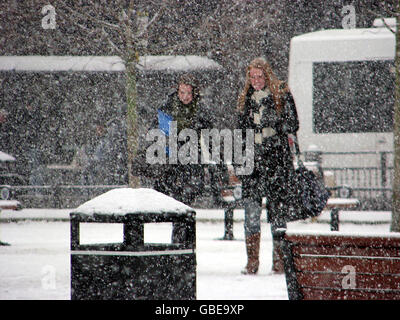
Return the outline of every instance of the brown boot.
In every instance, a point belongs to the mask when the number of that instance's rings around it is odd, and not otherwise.
[[[256,233],[246,237],[245,241],[246,243],[246,248],[248,260],[247,264],[245,268],[242,272],[242,274],[255,274],[258,272],[259,264],[259,260],[260,238],[260,233]]]
[[[284,267],[282,254],[280,245],[280,241],[276,240],[273,240],[273,245],[272,264],[272,271],[278,273],[283,273],[284,271]]]

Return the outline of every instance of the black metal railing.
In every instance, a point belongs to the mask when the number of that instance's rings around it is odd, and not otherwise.
[[[392,188],[394,171],[393,160],[393,152],[387,151],[382,151],[374,152],[321,152],[313,159],[318,161],[325,173],[329,172],[333,173],[333,178],[336,189],[340,189],[343,185],[351,189],[352,195],[360,200],[362,209],[385,210],[390,210],[391,206]]]

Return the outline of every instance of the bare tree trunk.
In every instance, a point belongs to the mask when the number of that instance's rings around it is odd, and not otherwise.
[[[395,88],[394,118],[394,125],[393,129],[394,143],[394,171],[393,190],[392,207],[392,211],[391,232],[400,232],[400,69],[400,44],[399,15],[396,18],[397,29],[395,35],[396,39],[395,62],[396,73]],[[400,13],[400,6],[397,11]]]
[[[137,153],[138,143],[137,113],[137,100],[136,77],[136,57],[129,56],[126,62],[126,80],[127,82],[126,87],[127,109],[127,139],[128,161],[128,169],[129,185],[131,188],[135,188],[139,187],[139,178],[136,176],[134,176],[131,169],[132,163]]]
[[[127,149],[128,153],[127,157],[128,161],[127,168],[128,166],[128,179],[129,187],[136,188],[141,184],[138,176],[133,175],[132,168],[132,164],[137,154],[138,146],[137,99],[137,90],[136,67],[139,61],[139,54],[137,48],[137,39],[133,40],[133,27],[132,23],[134,7],[135,7],[135,0],[130,0],[129,5],[128,14],[124,16],[121,22],[121,25],[125,25],[125,33],[123,36],[125,37],[126,53],[125,59],[126,69],[126,80],[127,116]]]

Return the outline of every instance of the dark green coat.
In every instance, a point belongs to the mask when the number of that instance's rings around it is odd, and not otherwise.
[[[145,175],[154,177],[154,189],[170,196],[186,204],[190,205],[195,199],[199,195],[203,192],[204,186],[204,177],[199,148],[198,164],[179,164],[169,164],[167,159],[167,164],[161,165],[150,165],[147,169]],[[192,103],[185,105],[179,100],[178,94],[175,90],[172,94],[168,95],[166,101],[159,109],[173,118],[177,123],[178,135],[181,130],[186,128],[197,130],[197,136],[200,143],[200,130],[206,128],[212,128],[211,120],[207,118],[208,112],[204,111],[197,96],[195,96]],[[151,128],[158,128],[157,112]],[[178,150],[185,142],[178,141]]]

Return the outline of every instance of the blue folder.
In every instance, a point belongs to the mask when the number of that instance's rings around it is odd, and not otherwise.
[[[159,129],[163,131],[166,136],[169,136],[170,126],[170,122],[173,121],[173,117],[164,112],[160,110],[158,110],[158,115]]]
[[[160,110],[158,110],[158,115],[159,129],[167,136],[169,136],[170,126],[170,124],[173,120],[172,116],[171,116],[164,112]],[[166,146],[166,153],[169,157],[169,148],[170,147]]]

